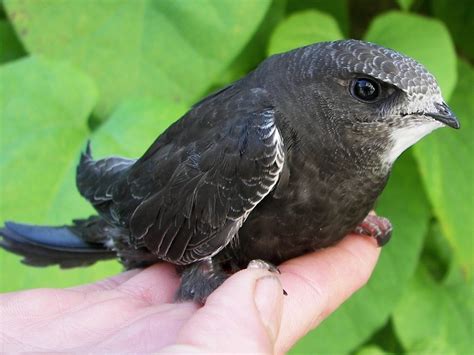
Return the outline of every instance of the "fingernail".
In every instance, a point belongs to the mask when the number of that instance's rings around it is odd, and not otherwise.
[[[282,312],[283,298],[282,286],[278,277],[274,275],[267,275],[257,280],[254,298],[255,300],[256,306],[260,315],[260,318],[272,340],[275,341],[279,333]]]

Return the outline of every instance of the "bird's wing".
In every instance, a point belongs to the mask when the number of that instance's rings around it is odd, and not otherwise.
[[[253,111],[249,109],[235,110],[230,118],[205,122],[210,125],[201,135],[189,128],[188,138],[189,142],[185,144],[177,137],[177,143],[150,149],[155,155],[161,151],[165,151],[158,162],[148,153],[144,161],[139,160],[133,168],[128,181],[129,186],[135,187],[134,195],[139,196],[145,194],[139,188],[150,184],[150,176],[160,173],[160,166],[164,167],[162,172],[166,177],[166,182],[160,181],[161,187],[146,196],[131,215],[129,226],[133,243],[138,246],[145,246],[156,255],[165,260],[180,264],[186,264],[200,260],[213,255],[223,248],[234,236],[250,212],[274,187],[283,168],[284,154],[282,138],[276,126],[274,110],[270,106]],[[189,134],[197,136],[190,140]],[[251,103],[245,107],[252,107]]]

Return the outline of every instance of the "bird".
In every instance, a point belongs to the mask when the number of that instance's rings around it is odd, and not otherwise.
[[[126,269],[145,267],[163,261],[173,263],[182,280],[176,294],[176,301],[192,301],[204,303],[208,296],[232,274],[257,259],[270,269],[291,258],[335,244],[351,231],[376,238],[381,246],[391,237],[392,228],[388,219],[370,213],[387,182],[393,165],[402,152],[435,129],[446,126],[460,128],[459,121],[445,102],[436,79],[424,66],[406,55],[373,43],[352,39],[317,43],[268,57],[249,74],[196,103],[189,111],[162,133],[139,159],[115,157],[94,160],[89,143],[81,156],[77,167],[76,182],[79,193],[96,208],[97,214],[64,226],[41,226],[9,222],[0,230],[2,248],[23,256],[23,263],[36,266],[58,265],[63,268],[89,265],[103,259],[118,258]]]

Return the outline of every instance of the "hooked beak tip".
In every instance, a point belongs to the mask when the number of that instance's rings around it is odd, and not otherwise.
[[[458,120],[455,116],[447,115],[443,115],[435,113],[425,113],[425,115],[430,117],[450,127],[455,129],[459,129],[460,128],[460,124]]]
[[[439,112],[425,113],[425,115],[430,117],[450,127],[455,129],[459,129],[460,128],[460,124],[458,119],[457,119],[455,115],[445,103],[441,104],[435,104],[435,105]]]

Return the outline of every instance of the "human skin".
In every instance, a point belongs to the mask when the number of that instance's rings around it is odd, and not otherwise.
[[[369,279],[381,251],[374,239],[357,235],[350,235],[335,246],[292,259],[279,266],[280,275],[255,267],[250,267],[233,275],[208,298],[204,307],[190,302],[173,304],[173,296],[179,284],[179,279],[172,264],[160,263],[143,270],[132,270],[95,283],[66,289],[38,289],[0,294],[0,339],[2,352],[40,351],[45,352],[161,352],[165,353],[220,352],[284,353],[310,330],[316,327],[333,311]]]

